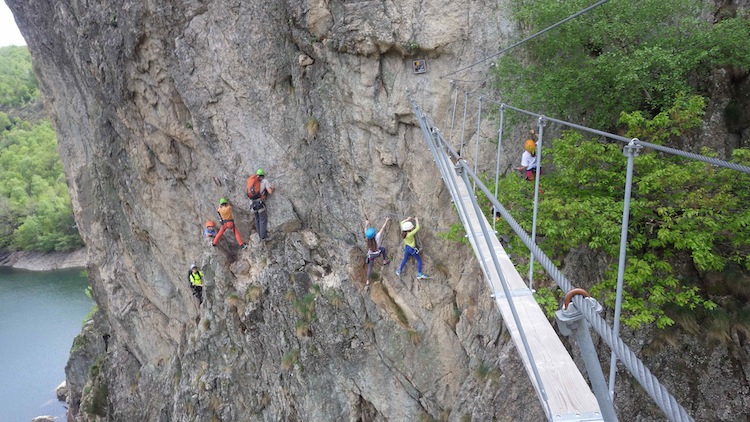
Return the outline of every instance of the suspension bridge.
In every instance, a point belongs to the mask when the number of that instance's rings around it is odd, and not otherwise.
[[[464,133],[468,96],[466,92],[460,149],[455,149],[409,93],[409,99],[425,141],[457,210],[488,287],[501,313],[549,421],[618,421],[614,403],[615,364],[619,360],[644,389],[670,421],[694,421],[687,412],[619,337],[619,327],[634,159],[643,147],[669,154],[673,154],[750,174],[750,167],[617,135],[552,118],[480,97],[477,109],[478,119],[473,168],[464,154]],[[612,328],[600,315],[601,306],[583,290],[574,288],[572,284],[535,243],[539,193],[539,164],[536,170],[532,231],[530,236],[498,201],[497,182],[499,178],[504,115],[507,110],[537,118],[537,161],[541,164],[544,128],[550,122],[615,141],[623,142],[627,164],[614,323]],[[566,295],[562,309],[555,314],[561,335],[575,336],[590,384],[586,380],[563,345],[558,335],[533,297],[533,262],[538,262]],[[483,100],[500,109],[494,194],[487,188],[478,175],[479,150]],[[492,213],[501,215],[531,252],[527,285],[502,246],[492,225],[488,222],[477,201],[476,189],[484,193],[492,205]],[[590,334],[591,327],[612,350],[608,386]],[[454,101],[453,114],[455,120],[456,105]]]

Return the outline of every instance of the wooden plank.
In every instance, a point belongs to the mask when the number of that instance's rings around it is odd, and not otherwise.
[[[503,274],[510,290],[513,302],[539,374],[540,379],[546,393],[549,410],[545,406],[542,394],[523,344],[520,332],[514,320],[510,306],[503,290],[500,278],[495,268],[487,241],[481,233],[480,218],[492,234],[491,226],[482,213],[477,217],[472,204],[470,194],[462,179],[451,170],[449,173],[454,179],[459,190],[454,197],[459,197],[465,209],[465,215],[461,207],[457,207],[468,234],[472,227],[480,236],[475,240],[470,234],[468,237],[479,263],[495,294],[495,299],[504,321],[549,419],[555,421],[602,421],[601,413],[597,400],[583,376],[565,348],[551,325],[502,246],[496,236],[490,236],[490,243],[496,254]]]

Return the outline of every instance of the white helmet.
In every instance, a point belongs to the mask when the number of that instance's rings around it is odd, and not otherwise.
[[[191,270],[197,268],[197,265],[196,264],[192,264],[190,268]]]
[[[414,224],[410,221],[406,221],[402,223],[401,226],[402,231],[410,231],[414,228]]]

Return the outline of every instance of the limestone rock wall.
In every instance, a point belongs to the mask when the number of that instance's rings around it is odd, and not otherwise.
[[[79,420],[415,420],[420,418],[483,419],[515,417],[538,420],[543,413],[466,249],[435,236],[456,220],[416,126],[404,91],[411,89],[427,107],[448,104],[450,86],[438,76],[466,61],[490,53],[505,38],[508,25],[498,3],[478,1],[237,1],[129,2],[9,1],[32,53],[46,104],[54,119],[77,220],[88,249],[89,272],[101,314],[81,344],[109,342],[77,353],[83,363],[71,366],[71,416]],[[397,221],[392,223],[385,241],[395,262],[381,269],[370,292],[364,292],[361,225],[366,217],[375,223],[410,215],[422,217],[426,270],[436,277],[429,282],[415,283],[413,262],[401,279],[392,274],[400,257]],[[278,189],[269,202],[271,241],[259,244],[244,193],[245,178],[261,166]],[[241,252],[230,236],[214,250],[199,236],[203,221],[214,217],[218,199],[225,195],[234,205],[237,226],[252,248]],[[191,262],[201,264],[208,279],[204,307],[194,307],[185,276]],[[428,58],[429,73],[414,75],[411,59]],[[84,382],[80,367],[91,367]]]
[[[504,2],[476,1],[258,0],[114,1],[8,0],[31,51],[47,108],[54,120],[78,225],[87,246],[89,273],[100,312],[77,341],[68,372],[71,420],[225,421],[542,420],[544,414],[467,248],[437,235],[458,222],[413,118],[406,94],[408,88],[435,118],[442,118],[451,99],[451,85],[441,75],[497,51],[511,33]],[[397,221],[393,221],[384,240],[393,260],[389,267],[375,266],[375,284],[364,292],[362,221],[369,217],[373,225],[410,215],[421,217],[426,269],[434,279],[416,283],[412,262],[401,279],[393,274],[400,257]],[[747,389],[739,364],[727,374],[708,364],[693,378],[670,376],[671,382],[693,380],[690,393],[675,392],[695,414],[729,421],[748,407],[744,398],[724,402],[716,397],[737,386]],[[269,201],[271,240],[259,243],[244,193],[246,177],[261,166],[278,189]],[[222,195],[234,204],[236,222],[250,249],[241,251],[229,234],[215,250],[200,235],[203,222],[211,218]],[[653,420],[661,414],[635,385],[621,382],[617,402],[624,419]],[[202,267],[207,278],[204,305],[196,308],[187,285],[186,271],[193,261]],[[573,257],[568,264],[595,279],[601,264]],[[718,391],[702,375],[720,373],[732,379]],[[427,58],[427,74],[416,75],[411,71],[413,58]],[[655,373],[673,373],[669,361],[662,357]],[[460,77],[482,81],[486,67]],[[716,392],[708,401],[700,392]]]

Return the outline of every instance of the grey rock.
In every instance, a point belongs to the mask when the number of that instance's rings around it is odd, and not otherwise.
[[[458,222],[411,111],[405,90],[414,91],[425,110],[442,120],[453,89],[441,75],[494,52],[513,35],[504,2],[409,0],[398,2],[295,0],[272,2],[258,0],[73,2],[7,0],[27,41],[46,106],[54,121],[76,219],[87,247],[88,271],[100,312],[83,330],[66,369],[70,420],[157,421],[222,420],[246,421],[409,420],[543,420],[545,415],[467,249],[438,238],[432,230]],[[436,277],[424,287],[393,275],[391,267],[376,267],[378,281],[364,293],[362,222],[392,216],[420,215],[427,272]],[[245,179],[260,166],[279,189],[268,198],[270,241],[258,242],[245,192]],[[205,219],[216,219],[217,200],[224,195],[234,204],[235,223],[250,249],[241,251],[230,234],[214,249],[199,236]],[[184,271],[191,262],[201,262],[207,280],[200,309],[193,302]],[[716,404],[698,398],[708,385],[702,382],[692,396],[703,413],[747,414],[741,400]],[[383,240],[396,263],[401,249],[395,225]],[[643,421],[659,414],[652,409],[623,406],[625,419],[636,412]],[[415,76],[410,65],[415,56],[428,59],[428,73]],[[477,68],[459,75],[468,80],[486,78],[485,69]],[[493,157],[493,143],[481,144],[480,157]],[[490,367],[489,376],[476,375],[478,366]],[[704,371],[698,373],[729,376],[730,372]]]
[[[57,399],[62,402],[67,402],[68,389],[67,386],[66,381],[64,381],[55,389]]]

